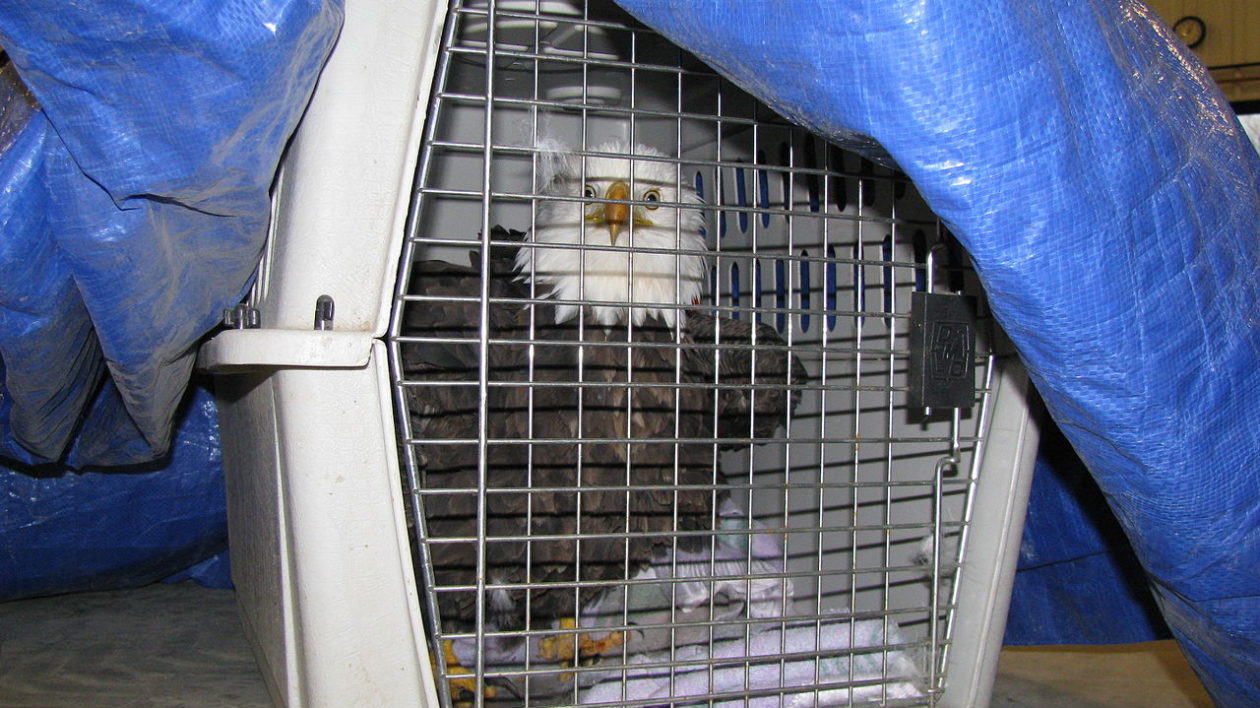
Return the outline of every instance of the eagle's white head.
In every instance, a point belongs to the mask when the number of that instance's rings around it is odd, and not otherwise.
[[[638,326],[650,315],[657,315],[671,327],[684,317],[682,309],[653,305],[693,305],[701,295],[706,269],[705,243],[700,233],[704,221],[702,212],[693,206],[701,203],[694,189],[686,185],[675,162],[653,148],[616,141],[594,148],[592,152],[619,155],[615,157],[556,155],[553,170],[541,191],[535,227],[517,253],[516,264],[520,277],[550,286],[552,298],[587,301],[595,320],[606,327],[631,320]],[[579,313],[576,305],[557,305],[556,322],[564,321]]]

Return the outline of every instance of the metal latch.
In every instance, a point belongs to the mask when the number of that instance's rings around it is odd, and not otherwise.
[[[326,294],[317,297],[314,319],[314,330],[327,331],[333,329],[335,310],[335,303],[332,297]]]
[[[969,296],[914,292],[911,301],[909,384],[909,401],[911,406],[925,408],[971,408],[976,398],[975,373],[976,324],[974,299]]]
[[[230,329],[260,329],[260,311],[242,303],[232,308],[223,310],[223,326]]]

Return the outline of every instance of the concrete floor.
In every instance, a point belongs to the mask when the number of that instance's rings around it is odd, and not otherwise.
[[[269,708],[272,704],[241,628],[233,593],[185,583],[176,585],[155,585],[131,591],[75,594],[0,604],[0,706],[11,708]]]
[[[72,595],[0,604],[0,707],[13,708],[265,708],[272,706],[240,628],[233,593],[184,584],[152,586],[132,591]],[[1173,642],[1103,647],[1007,648],[1003,653],[992,705],[996,708],[1211,708],[1211,703]]]

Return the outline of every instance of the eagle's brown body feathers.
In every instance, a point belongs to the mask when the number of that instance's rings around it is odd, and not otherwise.
[[[791,360],[794,382],[805,374],[771,328],[689,311],[681,335],[652,316],[641,327],[604,326],[586,317],[557,324],[550,304],[491,303],[487,401],[485,569],[488,586],[556,583],[556,587],[492,588],[485,596],[486,619],[499,629],[550,628],[559,617],[571,617],[614,584],[632,576],[656,555],[675,545],[693,550],[708,539],[694,532],[713,530],[717,505],[726,496],[717,451],[769,436],[799,395],[780,388],[731,388],[752,383],[752,337],[757,336],[756,383],[784,385]],[[405,336],[453,338],[455,343],[403,343],[401,364],[408,379],[426,383],[406,389],[414,437],[433,442],[417,446],[424,489],[452,491],[423,496],[429,558],[438,588],[476,584],[479,447],[475,442],[478,431],[478,302],[431,301],[409,307],[400,333]],[[480,293],[478,270],[437,262],[419,262],[412,267],[412,294],[466,298]],[[476,592],[438,590],[443,621],[469,623],[476,617]],[[530,298],[529,286],[516,280],[506,260],[495,258],[491,298]],[[574,591],[573,582],[596,583]]]

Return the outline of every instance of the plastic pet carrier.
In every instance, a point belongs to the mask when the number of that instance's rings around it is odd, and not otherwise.
[[[253,295],[202,352],[202,365],[217,372],[230,508],[233,571],[247,630],[277,701],[289,705],[985,705],[995,671],[1035,445],[1026,378],[990,316],[966,255],[902,175],[810,136],[608,2],[569,0],[356,4],[276,183],[273,234]]]

